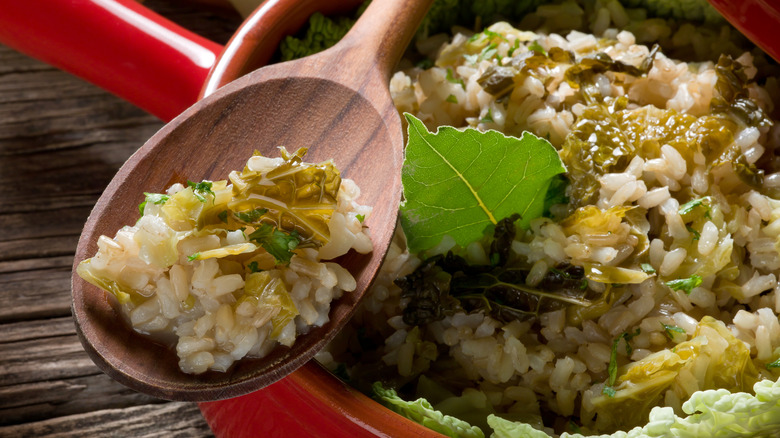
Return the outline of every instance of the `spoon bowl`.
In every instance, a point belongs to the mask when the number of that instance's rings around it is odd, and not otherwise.
[[[72,308],[77,331],[88,355],[105,373],[130,388],[162,399],[189,401],[205,401],[235,397],[269,385],[297,369],[316,354],[348,320],[379,269],[394,233],[401,193],[400,175],[404,143],[401,121],[388,92],[389,73],[400,58],[432,0],[375,0],[342,42],[325,52],[297,61],[272,65],[255,71],[223,87],[181,114],[157,133],[125,163],[103,193],[87,221],[77,247],[72,282]],[[143,192],[161,192],[175,182],[225,179],[231,170],[240,169],[256,149],[266,156],[278,156],[277,146],[310,148],[305,160],[315,162],[333,159],[346,177],[354,180],[361,189],[360,203],[375,207],[366,223],[375,249],[370,255],[347,254],[338,261],[354,275],[358,287],[331,304],[329,322],[297,337],[293,347],[278,347],[263,358],[244,358],[224,373],[210,371],[196,376],[180,372],[175,352],[134,332],[125,322],[113,297],[75,275],[75,265],[96,252],[98,236],[111,234],[137,217],[137,205],[143,201]]]

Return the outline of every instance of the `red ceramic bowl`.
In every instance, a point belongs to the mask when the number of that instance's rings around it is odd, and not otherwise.
[[[336,13],[353,8],[363,0],[268,0],[246,20],[224,48],[175,25],[131,0],[40,0],[36,2],[4,2],[0,7],[0,42],[82,77],[136,104],[164,120],[171,119],[200,97],[207,95],[220,86],[268,62],[282,38],[300,28],[313,12]],[[387,436],[392,437],[430,437],[439,435],[390,411],[342,382],[312,361],[284,379],[260,391],[237,398],[200,404],[201,410],[217,437],[267,437],[280,436],[339,437]],[[710,0],[717,9],[748,37],[771,42],[780,18],[780,7],[763,0],[728,1]],[[763,47],[775,59],[780,59],[780,44],[774,43]]]

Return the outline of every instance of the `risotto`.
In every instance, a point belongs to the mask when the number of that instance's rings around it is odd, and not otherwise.
[[[172,185],[165,194],[146,193],[146,201],[140,206],[141,218],[132,226],[124,226],[113,238],[99,237],[97,255],[78,264],[78,275],[114,295],[133,329],[175,347],[182,372],[198,374],[209,370],[226,371],[233,362],[247,356],[260,358],[279,345],[292,346],[297,335],[327,322],[331,301],[356,288],[355,279],[339,264],[327,261],[353,250],[362,253],[372,252],[372,244],[362,222],[372,209],[354,202],[361,192],[352,180],[342,178],[332,162],[313,164],[303,162],[304,148],[292,154],[281,148],[281,158],[268,158],[257,154],[249,159],[244,170],[231,172],[228,180]]]
[[[442,44],[440,35],[426,46],[435,65],[410,67],[393,75],[390,88],[399,112],[416,115],[432,132],[443,125],[496,131],[518,137],[527,131],[551,142],[568,170],[557,186],[564,196],[552,200],[544,214],[510,233],[505,262],[492,259],[499,233],[462,245],[446,235],[437,246],[418,254],[408,251],[409,230],[399,229],[382,271],[351,326],[317,358],[350,383],[388,402],[384,388],[392,388],[408,400],[424,397],[428,407],[467,422],[465,429],[438,429],[457,436],[486,433],[502,419],[522,423],[553,435],[566,432],[607,433],[647,425],[651,409],[659,405],[679,416],[691,413],[684,403],[705,389],[753,393],[757,381],[772,387],[780,367],[780,243],[780,175],[777,171],[778,130],[773,122],[775,79],[758,86],[753,54],[723,55],[715,61],[682,62],[669,57],[661,47],[639,44],[634,33],[608,28],[626,12],[615,1],[596,32],[527,32],[500,21],[479,33],[461,32]],[[476,277],[497,272],[522,272],[508,288],[526,299],[534,297],[533,305],[510,313],[495,310],[513,303],[506,292],[484,293],[475,307],[472,293]],[[543,299],[544,293],[570,294],[571,302],[553,304]]]

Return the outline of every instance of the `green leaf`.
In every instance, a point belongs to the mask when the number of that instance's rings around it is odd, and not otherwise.
[[[192,188],[195,195],[201,203],[206,203],[206,195],[212,195],[212,200],[215,195],[212,189],[213,182],[207,181],[202,181],[198,183],[193,182],[188,180],[187,185]]]
[[[146,204],[150,202],[157,205],[165,203],[171,196],[164,194],[152,193],[144,192],[145,198],[144,202],[140,203],[138,207],[139,207],[139,211],[142,216],[144,213]]]
[[[699,198],[691,200],[684,204],[679,207],[678,212],[681,216],[683,216],[693,211],[697,207],[703,205],[708,208],[706,203],[710,202],[709,201],[709,197],[705,197],[703,198]]]
[[[406,113],[409,137],[402,175],[405,200],[401,207],[401,221],[412,252],[418,252],[432,247],[439,243],[444,235],[451,235],[459,245],[464,246],[481,238],[487,227],[495,225],[502,219],[518,213],[521,217],[517,225],[526,229],[531,220],[542,215],[547,191],[552,179],[566,170],[550,142],[525,132],[520,139],[506,136],[496,131],[481,132],[474,129],[460,131],[450,127],[442,127],[435,133],[430,133],[421,121]]]
[[[303,162],[307,149],[301,148],[292,153],[280,146],[280,152],[284,162],[270,169],[252,170],[247,167],[241,172],[231,172],[229,178],[233,186],[233,198],[228,203],[228,208],[234,212],[243,212],[255,216],[257,211],[266,210],[263,214],[263,222],[287,232],[296,231],[301,238],[308,241],[317,241],[317,245],[330,242],[330,233],[328,224],[338,203],[338,192],[341,182],[340,173],[331,160],[317,164]]]
[[[258,208],[253,210],[245,212],[233,212],[234,216],[239,220],[245,223],[253,223],[257,222],[261,216],[269,211],[265,208]]]
[[[765,365],[768,370],[770,370],[776,368],[780,368],[780,358],[778,358],[778,359],[770,363],[768,363]]]
[[[543,47],[542,47],[538,41],[533,41],[528,47],[529,50],[538,52],[543,55],[546,55],[547,53]]]
[[[674,340],[675,334],[676,333],[682,334],[686,334],[685,330],[677,326],[669,325],[665,324],[661,322],[661,324],[667,336],[670,340]]]
[[[652,274],[656,273],[656,271],[651,264],[647,263],[642,263],[640,266],[643,272],[644,272],[648,274]]]
[[[466,85],[463,79],[459,78],[455,78],[452,69],[448,68],[447,71],[446,76],[446,80],[451,83],[458,84],[464,89],[462,90],[466,90]]]
[[[668,281],[665,284],[669,287],[674,290],[680,291],[684,291],[686,294],[690,294],[692,290],[702,284],[702,277],[695,274],[688,278],[679,279]]]
[[[249,235],[249,239],[257,242],[269,253],[276,259],[277,263],[284,264],[288,263],[294,254],[293,251],[298,245],[300,241],[298,233],[294,231],[290,233],[282,231],[268,224],[261,224],[256,230]]]
[[[449,437],[478,438],[484,438],[484,433],[479,428],[455,417],[447,415],[433,408],[430,402],[423,398],[412,401],[406,401],[400,398],[394,389],[385,389],[380,382],[375,382],[372,387],[373,396],[385,406],[399,414],[426,427]]]

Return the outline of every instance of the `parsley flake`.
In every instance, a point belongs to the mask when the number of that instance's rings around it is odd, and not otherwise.
[[[204,181],[197,183],[187,180],[187,186],[192,188],[195,196],[200,202],[205,203],[206,201],[206,195],[211,195],[213,200],[215,194],[212,190],[212,182],[208,181]]]
[[[531,51],[542,53],[541,54],[546,56],[548,54],[547,53],[543,47],[542,47],[538,41],[533,41],[527,48]]]
[[[692,212],[696,208],[703,205],[707,209],[705,214],[709,214],[711,208],[707,205],[709,202],[709,197],[700,198],[694,199],[684,204],[679,207],[678,212],[681,216]]]
[[[254,223],[258,221],[260,217],[269,211],[265,208],[258,208],[253,210],[245,212],[234,212],[233,215],[239,220],[245,223]]]
[[[299,234],[295,231],[291,232],[286,232],[278,229],[268,224],[263,223],[253,232],[248,236],[250,240],[255,241],[260,244],[263,248],[275,258],[278,264],[287,264],[294,254],[293,251],[300,242]]]
[[[451,83],[455,84],[459,84],[464,89],[462,90],[466,90],[466,85],[463,79],[459,78],[455,78],[452,69],[448,68],[447,71],[446,76],[446,80]]]
[[[670,340],[674,340],[675,333],[686,334],[685,330],[680,327],[671,325],[668,325],[661,322],[661,326],[662,326],[667,336]]]
[[[227,223],[227,218],[228,212],[227,210],[223,210],[223,211],[217,214],[217,216],[223,223]]]
[[[643,272],[650,274],[652,274],[656,273],[656,271],[651,264],[647,263],[642,263],[640,266]]]
[[[171,196],[164,194],[152,193],[144,192],[145,200],[138,206],[140,214],[143,215],[145,210],[145,206],[150,202],[156,205],[164,204]]]
[[[702,277],[694,273],[691,277],[682,279],[678,279],[665,282],[665,284],[673,290],[680,291],[684,291],[688,296],[694,288],[700,286],[702,283]]]
[[[693,241],[697,241],[699,240],[701,236],[699,232],[690,226],[686,226],[686,229],[691,233],[694,235],[693,240]]]

